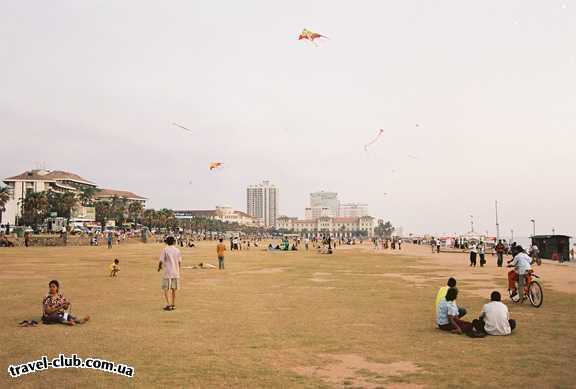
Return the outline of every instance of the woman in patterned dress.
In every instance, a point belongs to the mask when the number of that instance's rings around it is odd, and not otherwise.
[[[91,317],[87,316],[83,319],[77,319],[65,311],[70,307],[70,303],[63,295],[59,293],[59,283],[56,279],[49,282],[49,293],[44,298],[42,303],[43,307],[43,311],[42,322],[46,324],[53,324],[60,323],[68,325],[82,324],[88,321]]]

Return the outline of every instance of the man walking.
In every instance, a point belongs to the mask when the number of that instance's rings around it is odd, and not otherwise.
[[[217,252],[219,269],[222,270],[224,269],[224,254],[226,250],[226,246],[223,244],[223,240],[221,237],[217,246]]]
[[[164,272],[161,286],[164,292],[167,305],[163,309],[166,311],[170,311],[175,309],[175,304],[176,290],[180,288],[180,268],[182,261],[181,253],[178,248],[174,247],[176,241],[174,237],[170,236],[164,240],[168,246],[164,248],[160,256],[158,268],[158,272],[164,267]]]
[[[503,245],[502,240],[499,240],[499,241],[495,248],[497,255],[497,265],[498,267],[502,267],[503,265],[503,258],[505,250],[505,246]]]

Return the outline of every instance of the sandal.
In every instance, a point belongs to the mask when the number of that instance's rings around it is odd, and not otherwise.
[[[171,305],[170,308],[170,310],[175,310],[175,305]]]
[[[168,305],[164,307],[163,310],[168,311],[172,310],[171,305]]]

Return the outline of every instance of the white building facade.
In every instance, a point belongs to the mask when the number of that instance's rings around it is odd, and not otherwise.
[[[348,236],[361,234],[370,237],[374,235],[374,218],[370,216],[354,217],[322,217],[315,219],[300,220],[292,217],[282,216],[277,219],[277,228],[304,234],[308,233],[314,235],[320,233],[329,233],[334,236]]]
[[[369,215],[368,209],[368,205],[360,203],[344,203],[340,205],[339,212],[339,216],[344,217],[360,217]]]
[[[213,210],[178,210],[174,211],[176,219],[183,220],[190,220],[196,218],[203,218],[230,223],[237,223],[240,225],[254,227],[259,227],[260,223],[259,219],[252,217],[244,212],[235,210],[230,207],[224,206],[218,206]]]
[[[277,187],[273,185],[268,181],[263,181],[262,184],[252,185],[247,188],[247,214],[255,218],[259,219],[264,227],[275,227],[278,215],[279,203],[279,191]]]
[[[311,218],[319,217],[324,216],[331,217],[335,217],[339,216],[339,209],[340,203],[338,199],[338,193],[332,192],[319,191],[310,194],[310,205],[307,209],[306,207],[305,214],[307,210]]]

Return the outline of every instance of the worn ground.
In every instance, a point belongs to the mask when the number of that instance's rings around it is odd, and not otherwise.
[[[176,312],[164,312],[157,263],[161,244],[134,244],[112,248],[94,247],[0,249],[0,369],[0,387],[185,387],[208,388],[220,387],[273,388],[279,387],[452,388],[492,388],[515,387],[569,388],[575,386],[576,370],[571,367],[576,360],[576,266],[545,263],[536,270],[542,275],[545,298],[542,308],[509,305],[513,317],[519,321],[513,336],[473,339],[435,330],[433,303],[437,289],[453,274],[459,279],[459,305],[469,308],[469,319],[477,315],[492,290],[506,291],[506,270],[495,268],[495,259],[489,256],[487,268],[470,269],[464,254],[431,254],[426,247],[405,246],[403,252],[373,251],[368,245],[340,248],[331,256],[308,252],[270,253],[255,249],[227,254],[225,271],[182,269],[184,288],[178,292]],[[135,378],[126,378],[95,370],[53,369],[13,379],[7,373],[8,365],[35,360],[43,355],[54,357],[61,353],[106,359],[135,366]],[[17,328],[19,320],[40,318],[40,301],[51,278],[61,281],[61,290],[72,302],[73,315],[91,314],[92,320],[84,326],[70,327],[59,325]],[[216,264],[213,242],[201,243],[197,248],[183,249],[185,267],[205,261]],[[108,278],[107,267],[114,257],[120,258],[121,272],[117,279]]]

